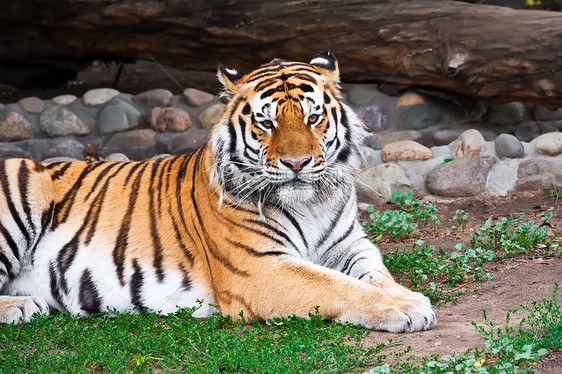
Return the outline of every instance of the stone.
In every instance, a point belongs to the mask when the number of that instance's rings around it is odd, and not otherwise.
[[[400,114],[396,120],[395,127],[400,130],[417,129],[424,129],[436,125],[441,118],[441,110],[433,105],[428,103],[411,106]]]
[[[83,95],[82,100],[86,106],[93,106],[105,104],[117,96],[120,92],[114,89],[106,88],[100,88],[98,89],[93,89],[88,91]]]
[[[30,113],[41,113],[44,109],[44,104],[42,100],[37,97],[31,96],[33,97],[29,97],[21,99],[17,102],[20,106],[21,108]]]
[[[20,114],[15,112],[8,112],[0,121],[0,141],[13,141],[18,140],[29,139],[33,137],[33,132],[31,124]]]
[[[76,96],[69,94],[65,95],[60,95],[55,97],[51,99],[55,104],[63,106],[66,105],[68,105],[74,102],[77,98]]]
[[[112,153],[106,157],[106,160],[112,162],[125,162],[130,161],[128,157],[124,154],[122,153]]]
[[[1,103],[0,104],[0,113],[4,112],[6,109],[5,105]]]
[[[0,159],[3,158],[26,158],[30,157],[30,154],[26,151],[19,147],[12,144],[6,143],[0,143]]]
[[[123,100],[116,98],[103,107],[98,114],[98,119],[99,133],[103,135],[129,130],[138,127],[141,121],[142,116],[139,110]]]
[[[491,125],[500,126],[513,125],[521,123],[523,119],[525,111],[525,107],[524,104],[518,102],[509,103],[507,104],[490,106],[489,111],[489,122]]]
[[[161,159],[166,158],[172,156],[169,154],[165,153],[163,154],[159,154],[152,157],[150,158],[153,160]]]
[[[363,122],[367,128],[371,131],[381,131],[387,129],[389,125],[388,117],[380,107],[375,105],[370,106],[358,109],[355,111],[358,116]]]
[[[358,175],[356,179],[355,184],[357,191],[358,201],[368,203],[388,203],[393,196],[393,192],[397,190],[408,191],[412,189],[410,180],[408,178],[404,169],[397,165],[391,164],[380,164],[367,169]]]
[[[198,121],[201,127],[205,129],[210,130],[219,119],[224,110],[225,106],[223,103],[216,103],[211,106],[201,113],[198,117]]]
[[[195,132],[190,132],[176,136],[169,144],[170,153],[175,154],[191,152],[199,148],[207,143],[210,138],[209,134],[205,133]]]
[[[432,153],[430,149],[414,141],[407,140],[391,143],[384,146],[381,153],[382,162],[395,161],[429,160],[432,156]]]
[[[514,136],[510,134],[501,134],[494,140],[496,153],[500,158],[521,158],[524,154],[524,148],[521,142]]]
[[[132,97],[133,102],[140,106],[146,107],[150,108],[159,106],[160,107],[166,107],[169,103],[173,96],[172,92],[166,89],[153,89],[141,93],[136,95]]]
[[[182,132],[188,130],[191,126],[191,120],[189,114],[181,109],[173,108],[154,107],[147,119],[151,128],[156,131],[161,132],[171,131],[176,132]]]
[[[553,132],[544,134],[532,140],[530,143],[534,145],[537,152],[543,154],[551,156],[556,156],[562,153],[562,133],[558,132]]]
[[[396,108],[401,108],[399,107],[407,106],[423,104],[426,102],[424,96],[414,92],[407,92],[400,96],[400,97],[396,103]]]
[[[535,118],[536,120],[545,121],[552,121],[561,120],[562,118],[562,108],[558,108],[557,110],[550,110],[544,107],[538,105],[534,107],[534,112]]]
[[[203,91],[193,88],[186,88],[182,94],[184,98],[188,105],[192,106],[197,107],[203,106],[211,102],[215,97],[215,96],[207,92]]]
[[[83,122],[72,112],[61,106],[54,106],[44,111],[41,115],[39,120],[41,128],[51,137],[77,135],[87,135],[90,131],[89,127]]]
[[[411,140],[416,139],[420,136],[420,132],[416,130],[405,130],[401,131],[395,131],[382,134],[376,137],[371,138],[365,143],[374,149],[379,149],[390,143],[403,140]]]
[[[50,157],[45,159],[41,161],[42,164],[46,164],[62,162],[75,162],[80,160],[72,157],[68,157],[62,156],[60,157]]]
[[[541,130],[537,122],[533,121],[526,121],[515,128],[513,132],[518,140],[528,142],[535,138],[541,134]]]
[[[361,145],[359,147],[359,151],[364,164],[364,166],[373,166],[379,164],[381,160],[380,155],[380,151],[376,151],[370,147]]]
[[[107,147],[111,149],[113,148],[125,150],[131,150],[143,148],[148,148],[154,145],[156,138],[156,134],[153,130],[149,129],[138,129],[129,131],[115,134],[111,137],[107,143]]]
[[[486,185],[489,173],[496,160],[491,157],[469,157],[454,160],[437,166],[427,173],[425,177],[425,187],[431,193],[439,196],[448,197],[458,197],[478,195],[486,190]]]
[[[389,97],[377,90],[377,85],[359,84],[355,85],[349,85],[347,91],[347,100],[351,105],[360,106],[364,106],[375,103],[380,103],[386,101]]]
[[[449,148],[454,159],[458,159],[466,157],[475,157],[479,156],[482,149],[485,143],[485,140],[482,135],[478,130],[470,129],[465,131],[453,142],[449,144]]]
[[[83,144],[73,139],[63,139],[52,146],[45,154],[46,157],[69,157],[79,159],[81,159],[85,148]]]
[[[540,159],[527,159],[520,162],[517,172],[517,181],[515,185],[517,190],[534,191],[551,190],[557,186],[562,186],[562,167],[560,167],[560,162]]]

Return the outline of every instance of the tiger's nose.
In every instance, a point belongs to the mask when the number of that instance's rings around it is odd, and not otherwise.
[[[311,162],[312,158],[313,157],[307,157],[309,158],[287,159],[279,159],[281,163],[290,169],[296,172],[300,170],[309,163]]]

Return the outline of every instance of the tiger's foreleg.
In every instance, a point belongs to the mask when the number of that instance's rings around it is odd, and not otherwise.
[[[260,263],[253,266],[246,276],[234,276],[216,287],[216,298],[222,313],[236,316],[243,310],[244,315],[263,320],[276,317],[284,317],[295,314],[306,318],[319,305],[319,313],[324,317],[376,329],[397,332],[415,331],[427,329],[433,325],[435,317],[430,305],[422,300],[397,292],[391,292],[377,285],[371,285],[337,271],[287,256],[280,256],[268,258],[261,258]]]

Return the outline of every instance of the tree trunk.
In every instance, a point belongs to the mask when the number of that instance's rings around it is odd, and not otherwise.
[[[34,0],[4,3],[0,15],[0,59],[17,61],[30,60],[86,61],[102,57],[113,59],[155,59],[163,64],[185,69],[213,71],[219,62],[245,72],[275,57],[306,61],[316,52],[326,49],[335,53],[339,60],[343,81],[348,82],[389,82],[436,88],[499,102],[528,101],[552,108],[562,107],[562,13],[531,11],[439,0],[393,1],[389,0],[359,1],[332,0],[271,1],[174,0],[164,1],[118,0],[70,0],[53,2]]]

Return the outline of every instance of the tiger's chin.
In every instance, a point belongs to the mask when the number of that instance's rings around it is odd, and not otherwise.
[[[293,182],[291,183],[285,184],[279,187],[276,192],[275,195],[276,200],[280,203],[287,206],[304,205],[311,203],[315,203],[318,195],[313,186],[307,183],[301,182]]]

